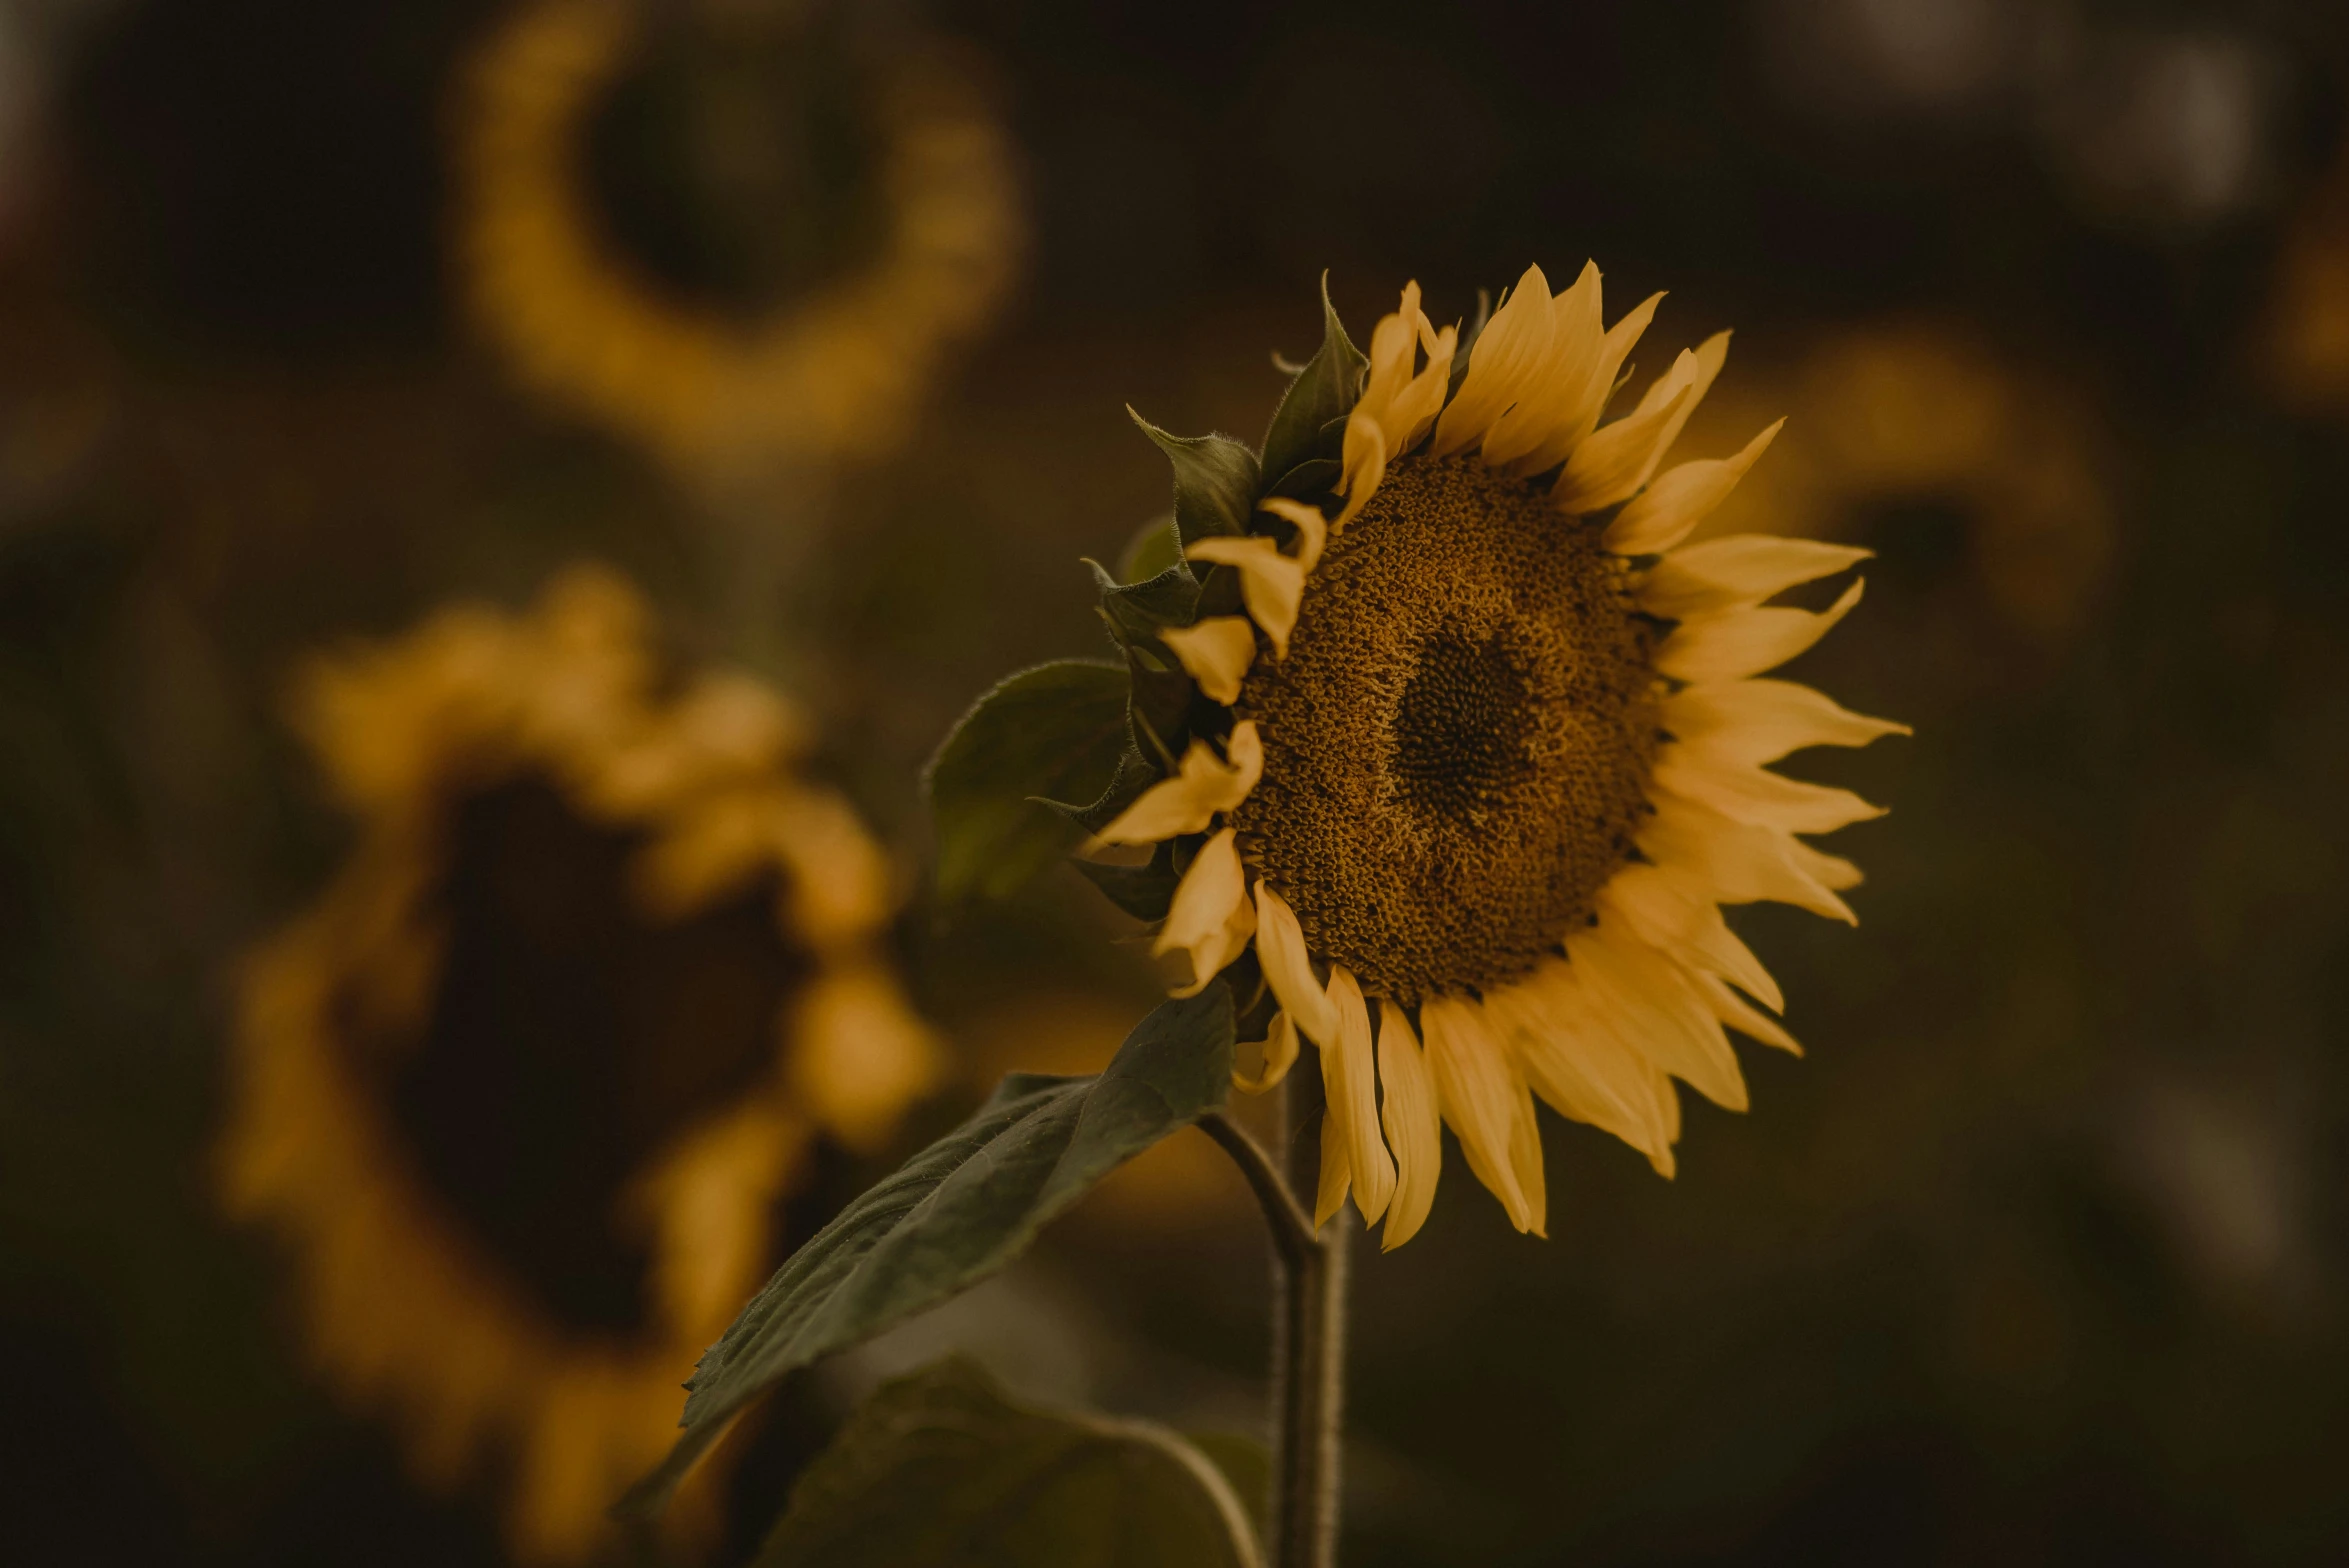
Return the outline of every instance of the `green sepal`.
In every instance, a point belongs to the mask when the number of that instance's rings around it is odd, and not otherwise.
[[[1120,583],[1131,584],[1144,582],[1183,562],[1181,539],[1170,513],[1145,525],[1133,535],[1121,553],[1117,565],[1117,575]]]
[[[1029,1092],[998,1095],[967,1121],[858,1198],[790,1257],[701,1360],[689,1382],[680,1438],[666,1460],[623,1498],[617,1513],[639,1522],[657,1513],[686,1472],[741,1412],[788,1374],[865,1341],[995,1275],[1023,1254],[1045,1224],[1074,1204],[1117,1166],[1225,1103],[1231,1083],[1233,1020],[1230,993],[1217,982],[1195,996],[1166,1002],[1141,1021],[1099,1077],[1052,1081],[1029,1077],[1015,1086]]]
[[[1083,833],[1098,833],[1165,773],[1129,740],[1120,754],[1108,785],[1090,802],[1079,804],[1040,795],[1031,799]],[[1072,848],[1078,835],[1072,834],[1068,841]]]
[[[1316,460],[1338,461],[1342,454],[1343,421],[1359,400],[1367,359],[1348,336],[1329,296],[1326,271],[1321,282],[1325,335],[1320,348],[1291,382],[1268,428],[1264,443],[1262,468],[1278,493],[1295,493],[1283,488],[1287,477],[1300,463]]]
[[[1124,646],[1155,642],[1159,631],[1170,626],[1189,626],[1195,618],[1200,585],[1187,565],[1179,561],[1150,579],[1136,583],[1121,583],[1097,562],[1087,559],[1084,563],[1094,575],[1104,618],[1118,642]]]
[[[1268,494],[1301,500],[1314,501],[1334,492],[1342,473],[1342,463],[1336,458],[1313,458],[1295,465],[1268,489]]]
[[[1191,709],[1196,693],[1195,683],[1172,657],[1162,649],[1129,648],[1130,712],[1134,745],[1167,772],[1175,770],[1189,738]]]
[[[1137,866],[1105,864],[1075,858],[1071,863],[1120,909],[1136,919],[1154,922],[1165,918],[1180,879],[1173,866],[1173,845],[1161,842],[1148,863]]]
[[[1234,1483],[1241,1476],[1261,1493],[1268,1466],[1246,1439],[1213,1438],[1197,1443],[1154,1423],[1034,1409],[1017,1403],[976,1363],[958,1355],[882,1385],[792,1486],[788,1508],[753,1561],[752,1568],[1049,1568],[1257,1568],[1261,1561],[1249,1500]]]
[[[1257,455],[1244,444],[1221,434],[1182,439],[1160,429],[1129,408],[1131,417],[1169,459],[1174,475],[1174,518],[1180,542],[1186,545],[1207,536],[1245,534],[1259,492],[1260,472]]]
[[[1491,290],[1479,288],[1477,298],[1477,307],[1474,314],[1464,325],[1457,339],[1446,392],[1446,402],[1456,395],[1467,374],[1473,349],[1491,317],[1493,304]]]
[[[1032,803],[1040,797],[1091,797],[1116,784],[1121,758],[1129,746],[1129,678],[1123,665],[1071,659],[1040,666],[1012,675],[981,697],[953,728],[922,774],[937,838],[937,885],[941,901],[951,904],[972,897],[1002,898],[1016,892],[1074,846],[1078,835],[1064,820]]]

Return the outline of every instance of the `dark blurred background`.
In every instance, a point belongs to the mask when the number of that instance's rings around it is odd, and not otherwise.
[[[519,13],[481,0],[0,0],[0,1498],[0,1558],[12,1563],[483,1564],[507,1561],[496,1466],[428,1486],[395,1434],[316,1377],[274,1240],[223,1218],[216,1175],[241,958],[320,896],[353,840],[286,719],[287,685],[320,648],[397,636],[454,599],[524,606],[568,562],[603,560],[651,596],[677,658],[750,666],[812,716],[813,761],[908,869],[902,982],[954,1054],[955,1086],[903,1118],[896,1154],[960,1114],[999,1070],[1097,1064],[1154,994],[1131,935],[1065,872],[996,911],[938,911],[922,897],[917,768],[956,713],[1002,671],[1097,646],[1084,570],[1167,505],[1164,464],[1126,419],[1256,437],[1281,385],[1268,355],[1313,347],[1320,272],[1359,338],[1411,277],[1445,320],[1538,261],[1558,281],[1595,257],[1617,308],[1666,287],[1659,351],[1734,325],[1738,347],[1689,442],[1720,453],[1781,412],[1789,431],[1719,522],[1853,539],[1878,551],[1867,602],[1796,674],[1917,736],[1796,766],[1894,808],[1837,844],[1868,867],[1857,933],[1770,908],[1736,921],[1783,980],[1807,1060],[1749,1051],[1751,1115],[1691,1103],[1676,1182],[1591,1130],[1547,1119],[1551,1239],[1520,1239],[1456,1161],[1422,1238],[1358,1268],[1346,1556],[1354,1564],[2200,1564],[2349,1562],[2349,152],[2342,133],[2349,14],[2335,4],[1912,0],[1133,6],[992,0],[909,9],[664,4],[585,102],[573,138],[589,248],[641,294],[720,323],[765,321],[881,262],[892,200],[885,84],[916,38],[1000,139],[1002,182],[961,217],[985,273],[839,440],[783,405],[766,443],[699,459],[528,359],[476,278],[480,61]],[[948,1345],[974,1346],[1017,1388],[1217,1429],[1248,1426],[1264,1361],[1263,1258],[1238,1182],[1188,1138],[1121,1177],[1006,1280],[785,1396],[738,1462],[719,1562],[738,1559],[859,1386]],[[776,1224],[787,1246],[895,1157],[829,1150]],[[551,284],[533,331],[593,335]]]

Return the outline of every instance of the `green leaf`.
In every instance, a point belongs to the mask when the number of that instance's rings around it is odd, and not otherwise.
[[[1098,832],[1163,776],[1162,770],[1129,742],[1121,754],[1110,782],[1092,802],[1080,804],[1039,796],[1036,802],[1073,826],[1069,841],[1072,846],[1082,834]]]
[[[1117,571],[1119,581],[1131,584],[1145,581],[1182,562],[1181,538],[1170,513],[1147,524],[1132,537],[1120,555]]]
[[[1233,1040],[1232,1001],[1225,986],[1213,983],[1196,996],[1167,1002],[1142,1020],[1098,1078],[1010,1083],[973,1117],[856,1200],[791,1256],[696,1367],[683,1417],[684,1434],[666,1462],[631,1493],[621,1511],[639,1519],[656,1510],[693,1462],[744,1408],[785,1376],[825,1356],[865,1341],[986,1279],[1019,1257],[1047,1222],[1068,1208],[1118,1165],[1224,1103],[1229,1090]]]
[[[1173,866],[1173,844],[1160,843],[1148,864],[1127,866],[1076,859],[1070,863],[1124,912],[1140,920],[1155,921],[1165,918],[1180,879]]]
[[[794,1485],[787,1511],[767,1540],[752,1568],[1257,1568],[1261,1558],[1245,1505],[1216,1463],[1182,1436],[1152,1423],[1032,1409],[1013,1403],[981,1368],[958,1356],[886,1384],[854,1416]]]
[[[1065,819],[1036,805],[1037,797],[1091,798],[1112,784],[1128,742],[1128,677],[1123,666],[1074,659],[1048,664],[1013,675],[988,692],[959,720],[925,771],[924,782],[937,833],[939,897],[950,904],[972,896],[1004,897],[1016,891],[1077,843],[1078,834]]]
[[[1158,632],[1168,626],[1189,626],[1195,618],[1200,583],[1182,561],[1144,582],[1121,584],[1098,564],[1089,560],[1085,563],[1094,574],[1103,612],[1114,636],[1122,645],[1156,642]]]
[[[1328,297],[1326,272],[1323,278],[1324,339],[1320,348],[1290,384],[1266,434],[1261,471],[1270,477],[1276,491],[1298,463],[1341,458],[1343,421],[1359,399],[1366,358],[1352,343]]]
[[[1174,473],[1174,518],[1180,541],[1186,544],[1206,536],[1245,534],[1258,495],[1260,475],[1256,454],[1244,444],[1221,434],[1182,439],[1158,428],[1129,408],[1130,416],[1170,460]]]

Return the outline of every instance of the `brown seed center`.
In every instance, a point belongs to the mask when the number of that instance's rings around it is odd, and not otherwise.
[[[1365,509],[1330,546],[1309,582],[1287,659],[1255,666],[1239,706],[1259,721],[1267,751],[1263,782],[1234,815],[1248,859],[1292,902],[1314,952],[1352,968],[1368,992],[1412,1005],[1429,995],[1480,989],[1520,976],[1590,915],[1596,893],[1627,857],[1643,812],[1656,738],[1652,624],[1635,612],[1623,563],[1602,549],[1595,526],[1557,513],[1533,487],[1492,473],[1474,458],[1411,458],[1394,465]]]

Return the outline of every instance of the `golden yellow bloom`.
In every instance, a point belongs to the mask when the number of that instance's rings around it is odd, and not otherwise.
[[[579,1561],[596,1547],[611,1500],[669,1446],[682,1379],[772,1262],[775,1204],[798,1182],[817,1137],[870,1149],[939,1075],[939,1051],[899,994],[875,943],[895,904],[893,870],[839,798],[794,776],[805,738],[797,715],[762,685],[723,671],[664,685],[636,594],[611,574],[573,571],[527,616],[452,608],[400,642],[316,661],[300,685],[299,717],[337,798],[361,829],[350,862],[318,904],[254,953],[242,979],[232,1098],[220,1165],[228,1207],[274,1228],[292,1250],[311,1350],[340,1398],[395,1421],[422,1476],[444,1484],[497,1459],[510,1465],[509,1532],[519,1555]]]
[[[861,266],[746,324],[657,290],[607,247],[583,179],[584,146],[594,112],[629,64],[656,8],[609,0],[528,0],[486,43],[472,69],[459,141],[460,210],[457,247],[474,314],[526,385],[642,441],[692,473],[729,477],[773,459],[872,455],[893,448],[947,348],[982,325],[1008,290],[1025,238],[1012,143],[963,72],[937,47],[891,47],[872,114],[877,124],[884,235]]]
[[[1675,1078],[1735,1110],[1747,1094],[1723,1026],[1792,1051],[1778,986],[1723,920],[1720,905],[1776,899],[1845,921],[1858,869],[1803,840],[1881,813],[1857,795],[1772,774],[1766,765],[1804,746],[1861,744],[1905,727],[1849,713],[1809,688],[1759,677],[1817,642],[1861,597],[1857,580],[1822,614],[1767,604],[1779,591],[1845,570],[1868,552],[1810,540],[1752,536],[1685,542],[1771,444],[1773,424],[1733,454],[1663,466],[1677,435],[1726,363],[1726,333],[1681,354],[1620,418],[1605,418],[1656,299],[1607,326],[1595,266],[1560,293],[1531,268],[1471,343],[1427,320],[1414,284],[1375,330],[1332,480],[1336,512],[1278,495],[1261,501],[1255,532],[1192,538],[1187,558],[1236,569],[1248,640],[1214,617],[1164,640],[1204,694],[1233,711],[1221,749],[1206,738],[1095,836],[1102,845],[1182,841],[1188,855],[1158,945],[1189,955],[1194,990],[1251,946],[1281,1011],[1241,1087],[1266,1089],[1289,1069],[1301,1034],[1318,1045],[1326,1099],[1319,1217],[1351,1197],[1392,1248],[1413,1235],[1430,1211],[1445,1123],[1518,1230],[1543,1231],[1546,1199],[1534,1100],[1624,1138],[1669,1176],[1680,1125]]]

